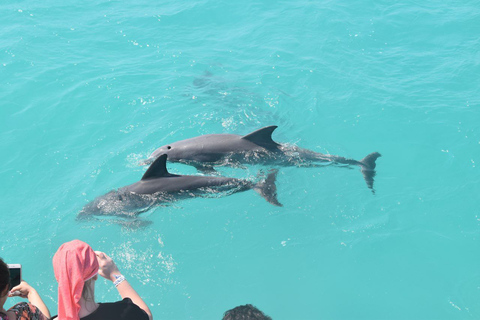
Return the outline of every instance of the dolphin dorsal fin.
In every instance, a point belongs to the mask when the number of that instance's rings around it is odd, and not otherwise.
[[[248,140],[263,147],[268,148],[274,148],[280,145],[273,141],[272,136],[273,131],[279,126],[268,126],[255,131],[242,137],[242,139]]]
[[[150,166],[143,176],[141,180],[144,180],[152,178],[158,178],[170,176],[172,175],[168,172],[166,167],[167,155],[163,154],[154,161]]]

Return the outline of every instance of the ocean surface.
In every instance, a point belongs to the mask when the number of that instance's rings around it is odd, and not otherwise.
[[[22,263],[24,279],[38,289],[52,313],[56,314],[57,286],[51,261],[60,244],[78,238],[111,255],[124,274],[149,305],[156,319],[220,319],[226,310],[249,302],[276,319],[480,319],[480,79],[480,1],[245,1],[188,0],[184,1],[19,1],[3,0],[0,4],[0,151],[1,256],[9,263]],[[358,167],[280,167],[277,179],[278,198],[284,207],[274,207],[253,191],[224,196],[183,200],[142,212],[136,220],[113,218],[79,222],[76,215],[95,197],[140,180],[147,167],[137,165],[158,147],[187,138],[214,133],[246,134],[268,125],[278,125],[273,137],[276,141],[359,160],[371,152],[379,151],[374,195],[367,187]],[[276,167],[255,165],[237,168],[219,167],[220,175],[255,180],[259,173]],[[100,302],[120,299],[113,285],[100,278],[95,294]],[[170,172],[180,174],[201,174],[189,165],[168,164]],[[21,299],[8,299],[7,307]]]

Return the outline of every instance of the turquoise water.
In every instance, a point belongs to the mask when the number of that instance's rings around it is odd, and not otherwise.
[[[111,255],[158,319],[220,319],[225,309],[251,302],[275,319],[480,319],[480,213],[478,208],[480,147],[479,121],[480,75],[479,1],[367,2],[323,1],[136,1],[4,1],[0,3],[2,39],[0,46],[1,191],[2,227],[0,256],[10,263],[22,263],[24,278],[38,289],[55,314],[57,290],[51,260],[61,243],[78,238]],[[369,192],[357,168],[280,168],[277,183],[281,209],[273,206],[251,191],[224,197],[181,201],[143,213],[141,219],[152,223],[144,227],[124,226],[109,221],[79,222],[74,218],[86,203],[107,192],[139,180],[147,168],[136,165],[158,147],[174,141],[210,133],[245,134],[266,125],[279,125],[273,139],[323,152],[359,159],[376,150],[384,156],[377,160],[376,195]],[[253,179],[262,166],[220,169],[222,175]],[[100,301],[119,299],[113,286],[100,279],[96,293]],[[171,173],[196,174],[195,168],[179,164],[169,164]]]

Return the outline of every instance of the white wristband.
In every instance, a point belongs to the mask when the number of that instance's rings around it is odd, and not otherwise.
[[[119,284],[126,280],[126,278],[122,275],[118,275],[120,276],[116,276],[116,280],[114,282],[115,287],[118,287]]]

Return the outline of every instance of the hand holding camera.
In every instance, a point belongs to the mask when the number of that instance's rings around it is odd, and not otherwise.
[[[29,298],[29,295],[33,293],[36,293],[36,290],[27,283],[24,281],[20,281],[22,282],[18,285],[14,287],[13,287],[9,293],[9,297],[19,296],[22,298]]]
[[[47,307],[36,290],[26,282],[22,280],[22,266],[19,264],[6,264],[0,257],[0,267],[1,283],[9,285],[2,288],[2,292],[8,289],[8,297],[19,297],[28,299],[28,303],[23,302],[15,304],[10,310],[20,310],[29,314],[26,317],[22,316],[21,319],[40,319],[51,318],[50,313]],[[0,310],[2,310],[2,315],[6,312],[3,308],[6,298],[0,300]],[[15,314],[16,314],[16,311],[11,311]],[[6,277],[8,273],[9,278]],[[43,316],[39,318],[40,315],[44,315]],[[4,319],[1,315],[0,318]]]
[[[115,275],[120,275],[118,268],[114,262],[108,255],[103,252],[99,251],[95,251],[99,265],[99,275],[100,275],[105,278],[112,281],[115,281]]]

